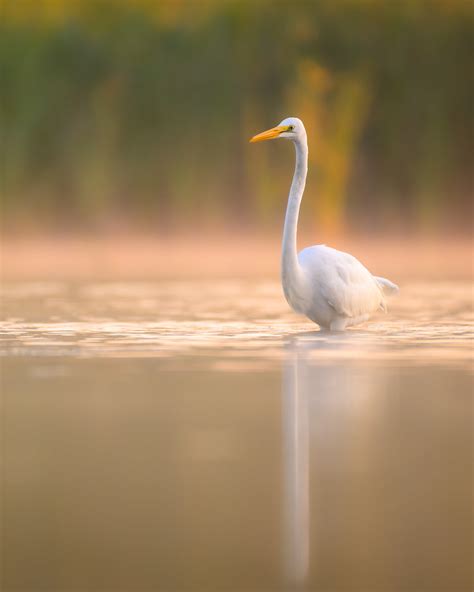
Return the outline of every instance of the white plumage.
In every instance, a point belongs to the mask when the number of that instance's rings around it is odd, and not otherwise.
[[[253,137],[250,141],[254,142],[277,138],[286,138],[292,140],[295,146],[296,156],[295,170],[290,190],[283,234],[282,257],[281,269],[283,290],[286,298],[293,310],[306,316],[322,327],[332,330],[343,330],[347,327],[366,321],[371,315],[379,310],[386,311],[386,295],[398,292],[398,287],[387,279],[374,276],[353,256],[324,245],[319,245],[305,248],[298,254],[296,240],[298,215],[306,181],[308,153],[306,130],[301,120],[297,118],[287,118],[274,128]]]

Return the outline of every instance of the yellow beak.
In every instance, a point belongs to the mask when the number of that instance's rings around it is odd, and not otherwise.
[[[288,131],[288,126],[278,126],[273,128],[272,128],[254,136],[248,141],[251,143],[258,142],[273,139],[277,137],[282,133]]]

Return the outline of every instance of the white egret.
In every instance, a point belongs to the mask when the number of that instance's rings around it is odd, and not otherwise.
[[[308,166],[308,148],[306,131],[302,121],[297,118],[291,117],[285,119],[277,126],[252,137],[249,142],[256,142],[278,138],[290,139],[294,144],[296,153],[295,169],[289,195],[283,234],[281,270],[283,291],[288,302],[295,312],[303,314],[322,327],[335,331],[343,331],[346,327],[364,322],[379,309],[386,311],[385,295],[398,292],[398,287],[387,279],[373,276],[354,256],[323,245],[316,245],[297,252],[297,225],[300,206],[305,186]]]

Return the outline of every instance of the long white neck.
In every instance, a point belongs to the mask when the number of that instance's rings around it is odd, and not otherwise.
[[[291,304],[292,297],[292,293],[297,292],[302,278],[302,271],[298,261],[297,252],[297,225],[301,201],[302,199],[305,186],[308,167],[308,149],[306,135],[302,138],[299,138],[294,142],[296,154],[295,170],[289,194],[283,233],[281,269],[282,283],[286,298]]]

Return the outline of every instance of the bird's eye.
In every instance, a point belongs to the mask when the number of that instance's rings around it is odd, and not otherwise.
[[[290,125],[288,128],[289,131],[293,131],[295,126],[294,125]]]

